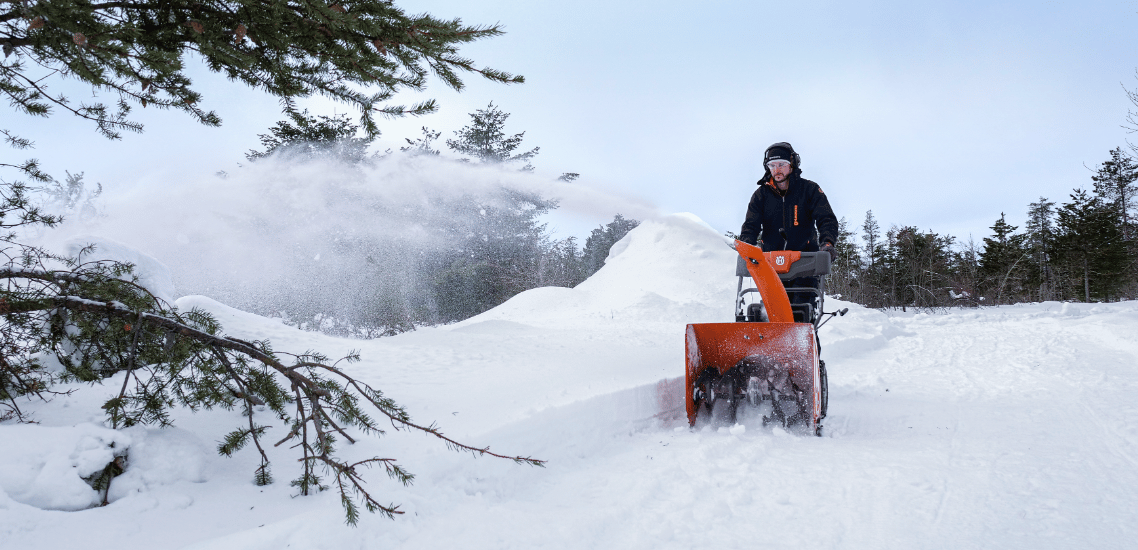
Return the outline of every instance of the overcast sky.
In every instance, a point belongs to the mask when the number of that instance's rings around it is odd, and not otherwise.
[[[508,34],[467,47],[461,52],[482,64],[526,76],[527,84],[508,86],[466,78],[469,88],[458,94],[433,81],[426,93],[397,97],[399,104],[433,96],[442,104],[438,114],[381,124],[383,148],[395,148],[425,125],[444,132],[444,138],[468,122],[467,113],[493,102],[509,113],[508,132],[526,132],[525,147],[542,147],[533,164],[551,178],[568,171],[582,173],[581,183],[651,201],[663,212],[692,211],[717,229],[737,231],[761,168],[762,150],[775,141],[790,141],[802,156],[805,176],[820,183],[836,212],[858,228],[871,208],[883,227],[900,223],[979,241],[1003,210],[1014,224],[1022,224],[1028,204],[1043,195],[1061,203],[1075,186],[1091,186],[1089,169],[1107,158],[1110,149],[1138,139],[1121,127],[1131,106],[1122,87],[1138,88],[1138,2],[925,2],[921,1],[655,2],[492,0],[479,2],[400,0],[406,11],[461,18],[468,23],[501,23]],[[234,168],[266,129],[281,118],[278,101],[198,69],[195,78],[205,96],[204,107],[217,111],[225,123],[220,129],[200,127],[182,113],[139,110],[147,132],[112,143],[98,136],[88,124],[58,114],[45,124],[6,111],[2,125],[36,141],[36,154],[52,173],[84,171],[88,179],[111,187],[170,174],[169,182]],[[620,210],[616,203],[612,212],[590,212],[581,222],[559,221],[561,233],[579,233]],[[352,112],[350,107],[317,99],[303,103],[317,113]]]

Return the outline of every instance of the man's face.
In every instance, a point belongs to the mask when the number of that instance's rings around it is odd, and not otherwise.
[[[776,184],[781,189],[785,190],[787,185],[787,180],[791,170],[791,163],[784,160],[772,160],[766,164]]]

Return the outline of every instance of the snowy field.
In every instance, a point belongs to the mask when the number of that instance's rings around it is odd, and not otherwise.
[[[236,411],[180,412],[172,429],[105,430],[98,406],[117,380],[44,403],[23,403],[38,425],[0,424],[0,549],[260,549],[805,548],[1135,548],[1138,520],[1138,302],[1099,305],[1050,303],[934,313],[880,312],[830,299],[828,308],[849,307],[851,313],[824,326],[821,337],[832,392],[824,438],[800,437],[754,426],[690,431],[678,414],[685,323],[732,321],[734,255],[717,233],[689,215],[676,215],[644,223],[615,246],[605,267],[580,287],[532,289],[487,313],[460,323],[372,341],[344,340],[301,331],[197,296],[181,298],[179,308],[202,307],[214,312],[232,336],[270,339],[279,351],[319,350],[333,357],[359,348],[364,360],[347,369],[405,405],[419,423],[437,421],[449,436],[503,453],[529,455],[549,461],[545,469],[452,453],[425,436],[397,433],[344,448],[345,456],[395,456],[418,477],[412,487],[401,487],[376,470],[369,475],[371,492],[407,512],[394,521],[365,515],[357,528],[345,527],[337,493],[291,498],[298,465],[286,449],[271,449],[276,483],[264,488],[251,484],[257,453],[246,450],[229,459],[216,455],[217,440],[243,421]],[[94,497],[79,476],[106,464],[111,440],[130,447],[130,466],[114,483],[110,506],[86,509]],[[265,439],[276,442],[286,430],[267,415],[258,422],[276,425]]]

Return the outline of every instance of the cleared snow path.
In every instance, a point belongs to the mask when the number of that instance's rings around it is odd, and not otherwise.
[[[411,488],[398,487],[374,472],[373,489],[408,512],[394,522],[366,516],[357,529],[344,527],[335,494],[289,499],[292,458],[278,449],[273,457],[278,483],[262,490],[251,485],[254,457],[215,458],[212,444],[241,420],[234,412],[179,415],[177,431],[136,430],[126,435],[142,444],[135,478],[109,507],[78,512],[33,509],[27,480],[0,480],[0,548],[193,548],[198,549],[355,548],[1128,548],[1134,545],[1138,486],[1138,303],[1087,305],[1049,303],[929,314],[885,313],[830,301],[830,308],[849,306],[852,312],[822,329],[823,357],[829,366],[831,395],[825,438],[799,437],[753,426],[691,432],[674,413],[669,387],[683,372],[683,324],[730,320],[734,257],[716,234],[688,215],[644,223],[617,246],[603,270],[576,289],[536,289],[465,323],[368,342],[338,340],[294,329],[199,298],[183,298],[179,305],[212,309],[233,335],[270,337],[277,349],[317,349],[332,355],[360,347],[365,360],[350,369],[409,407],[417,421],[437,420],[449,434],[502,452],[529,454],[550,461],[544,470],[457,455],[420,436],[393,435],[380,440],[364,439],[349,453],[397,455],[419,477]],[[0,471],[35,469],[5,449],[37,443],[28,431],[97,420],[98,388],[33,409],[44,427],[0,425]],[[192,476],[169,468],[183,461],[196,465]]]
[[[574,426],[602,418],[608,411],[575,407],[572,415],[543,416],[499,434],[504,441],[547,439],[535,454],[552,459],[550,472],[513,472],[513,480],[493,479],[471,486],[484,493],[460,509],[426,520],[411,538],[398,541],[405,548],[428,548],[477,540],[489,548],[545,548],[1129,548],[1135,539],[1134,508],[1138,486],[1135,396],[1138,382],[1138,303],[1096,307],[1044,304],[932,315],[891,316],[858,308],[838,326],[879,329],[877,337],[861,338],[835,329],[827,335],[832,391],[828,438],[800,438],[758,429],[691,432],[678,423],[633,431],[575,433]]]

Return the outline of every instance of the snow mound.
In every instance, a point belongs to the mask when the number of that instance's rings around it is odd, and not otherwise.
[[[124,473],[115,479],[108,496],[112,502],[130,495],[143,492],[164,485],[171,485],[181,482],[201,483],[208,480],[208,466],[216,453],[194,434],[179,428],[156,429],[140,427],[133,427],[125,430],[132,440],[129,451],[128,467]]]
[[[100,496],[84,479],[100,471],[114,459],[116,452],[129,447],[132,440],[128,434],[91,424],[82,424],[72,427],[48,427],[29,425],[5,426],[4,444],[0,449],[0,489],[15,501],[41,509],[72,511],[93,507],[100,503]]]
[[[832,319],[820,332],[825,358],[832,362],[839,362],[849,358],[859,357],[888,346],[893,339],[902,336],[912,336],[913,333],[894,321],[890,316],[881,311],[865,307],[861,305],[828,297],[824,304],[826,311],[837,311],[844,308],[849,312],[843,317]]]
[[[562,327],[605,320],[623,322],[631,320],[666,323],[733,322],[734,270],[736,253],[728,246],[725,238],[692,214],[674,214],[643,222],[612,247],[604,265],[598,272],[573,289],[545,287],[523,292],[494,309],[452,326],[456,328],[491,320],[503,320],[548,327]]]
[[[173,304],[181,311],[189,311],[196,308],[208,312],[224,327],[236,326],[256,330],[269,330],[284,326],[282,319],[271,319],[231,307],[206,296],[196,295],[179,297]]]
[[[100,505],[101,496],[85,479],[97,474],[117,457],[125,457],[126,471],[114,479],[108,497],[111,502],[154,486],[174,484],[181,481],[198,482],[207,481],[206,468],[212,452],[193,434],[176,428],[156,429],[137,427],[116,431],[91,423],[67,427],[50,427],[25,424],[5,426],[0,454],[0,493],[13,501],[44,510],[77,511]],[[0,510],[4,499],[0,496]]]
[[[176,293],[171,272],[167,266],[158,260],[126,244],[107,238],[91,235],[83,235],[66,240],[62,248],[66,256],[79,257],[80,251],[89,246],[94,246],[93,250],[82,255],[81,261],[108,260],[134,265],[134,274],[138,279],[139,284],[146,288],[155,296],[169,303],[173,303]]]

